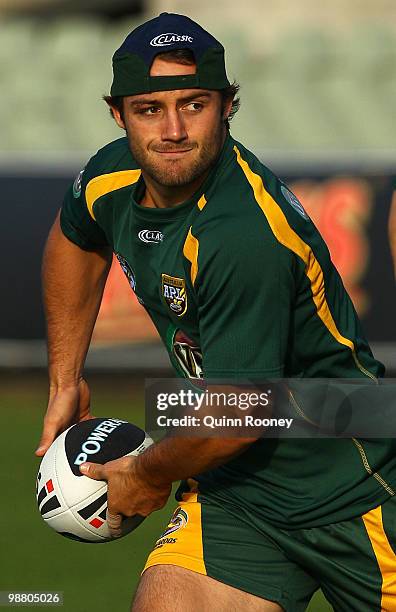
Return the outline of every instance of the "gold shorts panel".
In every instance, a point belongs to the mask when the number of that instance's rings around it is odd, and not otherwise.
[[[207,574],[203,557],[202,526],[201,504],[197,500],[197,493],[186,493],[171,518],[165,531],[157,541],[153,550],[149,556],[143,571],[150,567],[161,564],[170,564],[192,570],[201,574]]]

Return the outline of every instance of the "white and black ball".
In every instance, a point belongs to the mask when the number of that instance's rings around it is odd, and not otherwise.
[[[144,430],[126,421],[115,418],[94,418],[74,425],[57,437],[44,456],[40,465],[37,480],[37,501],[40,513],[47,524],[63,536],[83,542],[96,543],[110,541],[111,538],[106,519],[107,501],[107,483],[91,479],[80,473],[79,466],[86,461],[100,464],[129,455],[138,455],[145,451],[153,442]],[[122,522],[122,536],[134,529],[144,520],[142,516],[137,515],[126,519]]]

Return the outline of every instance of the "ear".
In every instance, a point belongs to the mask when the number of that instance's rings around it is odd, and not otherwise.
[[[231,97],[224,101],[223,102],[223,107],[222,116],[223,120],[229,119],[228,118],[232,109],[233,97]]]
[[[115,121],[120,128],[125,130],[126,128],[125,124],[121,116],[120,110],[108,102],[107,103],[111,111],[111,113]]]

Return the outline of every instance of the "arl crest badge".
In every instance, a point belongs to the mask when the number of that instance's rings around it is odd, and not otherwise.
[[[185,280],[181,278],[173,277],[162,273],[162,294],[166,302],[173,313],[180,317],[184,315],[187,309],[187,297]]]

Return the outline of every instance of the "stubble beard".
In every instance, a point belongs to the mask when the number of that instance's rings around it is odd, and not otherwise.
[[[144,173],[159,184],[168,187],[176,187],[185,186],[195,181],[202,176],[206,174],[215,163],[222,147],[223,125],[222,121],[210,139],[198,145],[194,142],[182,143],[178,145],[159,145],[160,150],[173,150],[175,151],[193,147],[193,151],[198,148],[198,154],[190,153],[186,153],[186,160],[182,159],[177,160],[167,159],[165,160],[155,159],[159,155],[142,147],[128,135],[129,145],[133,156]],[[189,161],[190,154],[193,158]]]

